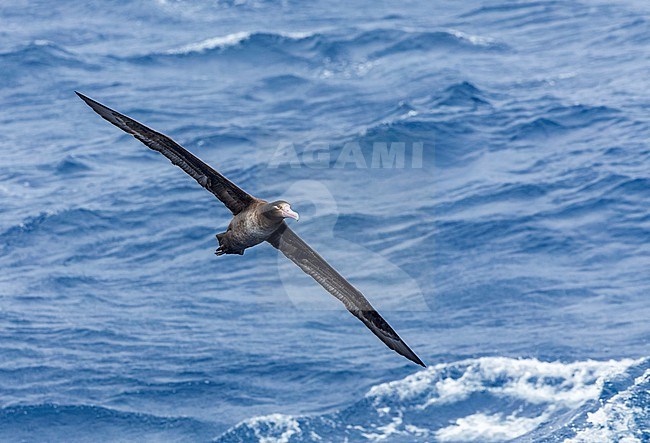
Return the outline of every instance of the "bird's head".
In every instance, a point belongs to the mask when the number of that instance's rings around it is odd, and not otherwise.
[[[262,213],[267,217],[273,219],[280,219],[291,218],[297,221],[299,220],[299,214],[291,209],[291,207],[289,203],[283,200],[279,200],[274,202],[268,203],[263,207]]]

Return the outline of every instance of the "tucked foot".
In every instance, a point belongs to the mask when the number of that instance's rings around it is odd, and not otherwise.
[[[244,254],[244,250],[233,250],[231,249],[227,250],[224,246],[220,246],[215,252],[215,255],[220,256],[226,254],[235,254],[242,255]]]

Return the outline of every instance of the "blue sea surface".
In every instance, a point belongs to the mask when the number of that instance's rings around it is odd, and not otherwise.
[[[0,11],[0,442],[502,442],[650,442],[650,5],[644,1],[559,0],[462,2],[113,0],[4,1]],[[429,367],[422,369],[388,349],[338,302],[267,244],[252,248],[242,256],[215,257],[215,234],[225,230],[231,215],[218,200],[163,157],[100,118],[74,94],[75,89],[170,136],[252,194],[265,199],[286,198],[302,216],[292,227],[365,295]]]

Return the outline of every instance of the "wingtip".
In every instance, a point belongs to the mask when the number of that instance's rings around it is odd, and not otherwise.
[[[419,365],[425,368],[427,367],[425,363],[407,346],[408,351],[410,351],[410,352],[403,354],[406,358]]]
[[[87,105],[103,118],[116,125],[124,130],[120,125],[116,124],[114,117],[116,112],[104,105],[77,91],[74,91],[76,95],[80,97]]]
[[[396,342],[393,342],[392,345],[384,341],[389,347],[402,356],[416,364],[418,364],[424,368],[428,367],[426,365],[415,353],[400,337],[395,334],[397,339]]]
[[[394,334],[395,334],[396,342],[392,342],[392,347],[388,342],[384,341],[389,347],[399,354],[411,361],[425,368],[427,367],[426,365],[404,341],[391,329]]]
[[[75,94],[87,104],[93,103],[95,101],[93,100],[81,93],[75,90]]]

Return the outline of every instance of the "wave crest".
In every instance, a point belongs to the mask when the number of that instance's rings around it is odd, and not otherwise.
[[[615,361],[544,362],[536,359],[517,359],[502,357],[486,357],[455,362],[439,364],[402,379],[372,387],[364,398],[348,408],[338,412],[310,417],[298,417],[276,414],[249,419],[232,428],[215,441],[222,442],[265,441],[302,442],[318,440],[379,441],[411,442],[416,441],[479,441],[483,442],[512,440],[534,436],[536,441],[558,436],[553,433],[560,429],[564,433],[561,438],[578,438],[574,442],[585,441],[580,435],[602,434],[602,428],[618,437],[627,436],[634,438],[640,431],[634,425],[624,429],[612,429],[615,420],[600,419],[601,415],[624,414],[627,422],[635,421],[635,409],[614,408],[601,412],[600,403],[618,402],[613,392],[640,390],[647,383],[650,361],[626,359]],[[629,383],[630,374],[645,370],[646,376]],[[608,388],[615,384],[624,386],[611,392]],[[590,428],[592,421],[601,428]]]
[[[267,42],[272,41],[276,42],[297,41],[303,40],[313,36],[314,34],[306,32],[285,33],[245,32],[238,32],[223,36],[213,37],[195,43],[191,43],[183,46],[165,51],[164,55],[187,55],[215,50],[221,50],[239,45],[245,42]]]
[[[209,38],[167,50],[135,57],[135,61],[161,57],[181,57],[222,52],[230,50],[240,52],[253,51],[257,48],[265,48],[303,58],[312,58],[320,63],[324,60],[331,61],[351,58],[367,61],[409,51],[428,51],[453,48],[458,49],[495,51],[507,49],[506,45],[490,38],[468,34],[454,30],[429,31],[413,30],[378,29],[342,33],[243,31]]]

